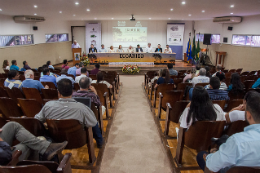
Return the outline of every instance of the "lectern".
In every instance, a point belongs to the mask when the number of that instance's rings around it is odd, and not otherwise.
[[[218,64],[218,56],[219,58],[219,64],[222,64],[222,69],[224,65],[224,59],[226,55],[226,52],[222,52],[216,51],[216,65],[215,66],[219,65]],[[223,62],[221,62],[221,58],[223,58]]]
[[[72,48],[72,52],[73,64],[74,65],[77,63],[81,62],[80,58],[81,56],[81,48]]]

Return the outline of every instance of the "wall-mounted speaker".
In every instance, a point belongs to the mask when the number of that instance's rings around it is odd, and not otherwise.
[[[231,31],[233,30],[233,27],[228,27],[228,30]]]
[[[212,42],[211,38],[212,34],[204,34],[204,38],[203,43],[205,45],[211,45],[212,43]]]
[[[33,26],[33,30],[38,30],[38,27],[37,26]]]
[[[226,37],[223,38],[223,43],[227,43],[228,42],[228,38]]]

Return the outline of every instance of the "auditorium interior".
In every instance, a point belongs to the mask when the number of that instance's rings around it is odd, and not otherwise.
[[[243,158],[236,162],[223,164],[212,161],[217,154],[227,156],[219,151],[225,148],[218,143],[214,139],[245,133],[247,127],[252,125],[248,119],[247,99],[257,99],[260,88],[260,0],[160,0],[134,0],[130,1],[104,0],[87,1],[81,0],[7,0],[0,0],[0,63],[4,62],[0,70],[0,129],[14,121],[20,124],[34,136],[56,143],[68,141],[67,146],[55,154],[51,160],[46,161],[41,153],[29,147],[30,155],[24,160],[19,159],[24,151],[16,150],[14,146],[27,141],[20,141],[15,137],[9,147],[12,155],[8,164],[1,165],[2,158],[0,155],[0,173],[24,173],[28,172],[51,173],[158,173],[188,173],[219,172],[228,167],[227,173],[260,172],[260,165],[250,161],[243,165]],[[102,145],[98,144],[94,128],[85,126],[79,121],[61,121],[62,117],[55,121],[46,117],[46,122],[42,122],[36,118],[50,103],[63,98],[57,78],[61,76],[72,79],[72,93],[82,91],[81,79],[77,82],[76,78],[82,75],[85,68],[89,84],[89,92],[94,92],[101,105],[97,105],[89,96],[86,102],[74,101],[88,108],[93,115],[103,139]],[[214,80],[218,81],[218,90],[224,91],[227,99],[215,93],[214,97],[208,92],[209,104],[215,111],[214,106],[221,110],[222,120],[217,113],[215,119],[198,119],[192,114],[191,107],[202,104],[202,99],[194,103],[195,98],[197,90],[214,90]],[[24,87],[22,83],[32,77],[44,86],[40,90]],[[242,120],[232,121],[230,117],[232,111],[240,110],[244,112]],[[203,155],[205,170],[201,169],[199,157],[202,151],[212,152],[209,156]],[[0,130],[0,153],[5,152],[4,133]],[[193,121],[189,127],[182,126],[184,116]],[[17,77],[12,78],[12,66],[18,66]],[[52,76],[57,83],[41,80],[45,76]],[[244,87],[236,93],[234,86]],[[206,111],[205,105],[195,113]],[[253,152],[245,156],[250,158],[250,154],[258,160]],[[26,71],[32,71],[33,75],[26,75]],[[205,78],[195,83],[195,78]],[[209,150],[218,147],[216,153]],[[240,151],[237,150],[233,157],[237,156]],[[74,68],[75,74],[68,72]],[[230,143],[230,137],[225,144]],[[100,72],[94,74],[95,69]],[[230,155],[221,160],[229,158]]]

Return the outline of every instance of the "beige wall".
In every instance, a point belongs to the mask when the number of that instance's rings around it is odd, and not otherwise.
[[[61,42],[57,43],[45,43],[27,46],[8,47],[0,49],[0,62],[2,67],[2,63],[6,58],[9,62],[11,65],[11,61],[15,59],[18,63],[18,65],[20,68],[24,65],[21,63],[25,60],[26,60],[31,68],[38,68],[38,67],[43,65],[44,64],[49,60],[54,64],[61,63],[65,59],[72,60],[71,42]]]

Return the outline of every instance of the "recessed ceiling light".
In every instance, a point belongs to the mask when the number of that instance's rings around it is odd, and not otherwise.
[[[90,9],[86,9],[86,11],[90,11]]]
[[[77,15],[73,14],[74,17]]]
[[[172,18],[167,18],[170,20]]]
[[[151,18],[148,19],[151,20]]]
[[[3,10],[1,9],[0,9],[1,12]]]
[[[187,16],[191,16],[191,14],[190,14]]]
[[[79,2],[75,2],[75,5],[79,5]]]
[[[34,15],[36,16],[38,14],[35,13]]]
[[[39,6],[35,5],[34,4],[34,8],[37,8]]]
[[[184,5],[187,3],[184,1],[181,3]]]
[[[113,20],[115,18],[110,18]]]
[[[230,8],[234,8],[234,5],[230,5]]]
[[[171,9],[169,10],[173,11],[173,9]]]
[[[202,10],[202,13],[206,12],[204,11],[206,10]]]
[[[234,13],[229,13],[232,15]]]
[[[59,11],[59,13],[62,13],[62,11]]]

